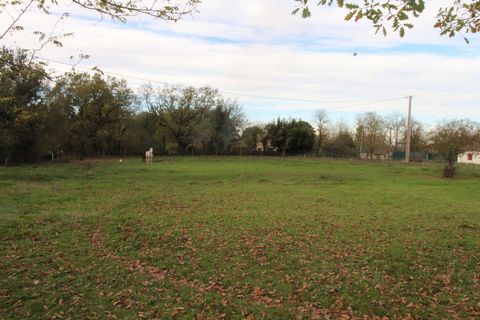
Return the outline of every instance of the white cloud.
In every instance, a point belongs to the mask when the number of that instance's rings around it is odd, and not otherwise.
[[[74,18],[83,12],[75,10],[75,14],[58,28],[76,33],[74,38],[64,40],[64,49],[46,48],[39,54],[46,58],[63,61],[71,54],[83,52],[93,56],[83,66],[97,66],[116,73],[165,82],[199,86],[208,84],[227,92],[244,93],[250,95],[320,100],[325,99],[364,100],[414,95],[414,111],[424,120],[432,120],[440,117],[469,117],[480,121],[480,93],[477,88],[480,78],[480,55],[474,51],[478,44],[467,46],[462,39],[448,39],[439,37],[437,31],[431,28],[432,19],[419,19],[416,28],[400,41],[394,34],[386,38],[374,35],[369,23],[356,24],[343,22],[343,12],[333,8],[318,8],[311,19],[305,20],[290,15],[293,5],[293,0],[237,1],[221,1],[205,0],[200,8],[201,12],[193,18],[175,23],[137,19],[128,25],[114,24],[107,20],[102,21]],[[404,109],[406,101],[381,102],[331,103],[294,102],[238,96],[238,100],[253,119],[272,119],[279,115],[306,116],[316,109],[325,108],[351,118],[356,113],[364,111],[385,112]],[[30,28],[50,28],[55,18],[32,12],[24,22]],[[33,46],[31,37],[16,34],[9,41],[10,45]],[[401,46],[407,43],[412,45],[404,51],[386,49],[393,46]],[[447,46],[440,48],[417,48],[417,44]],[[132,86],[140,86],[144,81],[128,79]],[[426,14],[432,18],[436,10],[432,7]]]

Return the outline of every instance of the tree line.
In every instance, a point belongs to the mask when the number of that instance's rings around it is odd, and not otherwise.
[[[31,59],[26,51],[2,48],[0,52],[0,154],[4,165],[65,157],[77,158],[139,155],[152,146],[157,154],[277,154],[282,156],[300,154],[334,157],[391,158],[394,154],[405,150],[407,123],[405,116],[397,113],[381,116],[374,112],[367,112],[358,116],[353,128],[343,121],[332,122],[324,109],[316,112],[312,123],[299,119],[278,119],[266,124],[250,124],[237,101],[223,97],[218,90],[210,87],[173,87],[155,88],[150,85],[142,86],[140,94],[135,94],[124,80],[106,76],[97,70],[93,74],[71,71],[54,78],[46,70],[46,65]],[[478,124],[467,120],[458,120],[441,123],[428,131],[420,121],[413,120],[411,134],[411,152],[438,152],[453,167],[457,155],[465,150],[478,148],[480,132]]]
[[[125,80],[103,75],[100,70],[93,73],[71,71],[54,78],[46,71],[46,65],[31,59],[27,51],[2,48],[0,52],[0,153],[3,164],[30,162],[44,158],[55,159],[68,156],[78,158],[120,155],[140,155],[150,146],[155,147],[157,153],[195,153],[216,154],[231,153],[238,149],[242,129],[245,125],[245,116],[237,102],[224,97],[215,89],[208,87],[197,88],[185,87],[154,88],[148,85],[143,87],[140,94],[135,94]]]

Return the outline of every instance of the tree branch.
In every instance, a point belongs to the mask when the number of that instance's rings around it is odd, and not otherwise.
[[[25,13],[29,8],[35,0],[30,0],[30,1],[26,6],[25,8],[21,9],[21,11],[18,15],[7,28],[2,34],[0,37],[0,40],[4,38],[7,33],[14,28],[15,25],[19,20]]]

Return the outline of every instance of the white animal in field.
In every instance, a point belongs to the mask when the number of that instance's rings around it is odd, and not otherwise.
[[[147,152],[146,150],[145,157],[145,162],[148,164],[152,163],[153,159],[153,148],[150,148]]]

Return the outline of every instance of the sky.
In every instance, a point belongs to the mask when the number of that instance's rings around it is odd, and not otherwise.
[[[193,86],[208,85],[218,89],[226,97],[237,100],[252,123],[265,122],[278,118],[299,118],[312,122],[316,110],[325,109],[333,122],[342,121],[353,124],[359,114],[371,111],[384,115],[394,112],[407,113],[408,96],[413,95],[413,117],[427,124],[433,124],[442,119],[465,118],[480,122],[480,36],[468,35],[470,45],[460,37],[453,38],[441,37],[433,27],[435,14],[440,6],[454,2],[443,0],[427,1],[426,11],[413,22],[415,26],[403,39],[391,31],[387,36],[376,34],[369,21],[353,22],[344,21],[345,10],[334,7],[312,7],[312,17],[308,19],[290,15],[295,6],[295,0],[203,0],[195,14],[176,22],[135,17],[124,24],[79,8],[68,2],[63,2],[49,15],[31,9],[20,22],[26,29],[22,32],[16,32],[3,39],[1,45],[33,48],[39,44],[30,36],[32,30],[50,31],[62,12],[70,11],[70,17],[57,24],[56,32],[74,32],[74,37],[62,39],[63,47],[47,46],[38,53],[38,57],[63,63],[73,63],[68,57],[86,53],[91,57],[78,63],[77,69],[84,70],[96,66],[105,71],[124,77],[134,90],[150,81],[155,86],[161,86],[165,83]],[[71,68],[52,61],[48,67],[57,74]],[[3,11],[0,15],[0,27],[4,27],[10,18]]]

